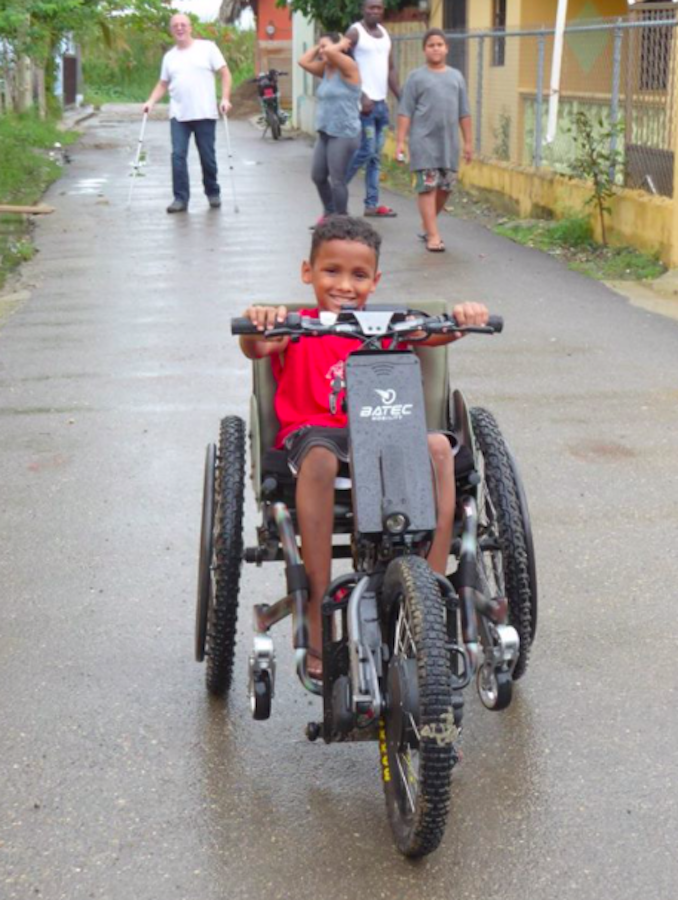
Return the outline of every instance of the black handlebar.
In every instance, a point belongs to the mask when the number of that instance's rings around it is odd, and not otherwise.
[[[262,337],[270,337],[294,334],[304,334],[301,328],[302,322],[302,316],[298,313],[289,313],[284,321],[276,324],[274,328],[266,332],[260,331],[247,317],[239,317],[231,319],[231,334],[236,335],[258,335]],[[429,320],[424,322],[424,330],[431,334],[438,333],[444,333],[458,329],[463,332],[491,334],[503,332],[504,322],[503,317],[491,314],[486,325],[482,326],[457,326],[452,316],[440,317],[432,316]],[[343,336],[352,337],[358,329],[352,327],[347,323],[340,323],[345,325]],[[319,321],[317,320],[317,331],[327,332],[329,327],[324,325]],[[312,334],[311,329],[305,329],[305,333]],[[425,327],[430,322],[429,328]]]

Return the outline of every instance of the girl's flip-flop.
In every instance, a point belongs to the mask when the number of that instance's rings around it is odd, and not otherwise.
[[[397,215],[396,211],[386,206],[383,205],[375,208],[366,208],[364,211],[364,216],[369,217],[377,217],[381,218],[392,217],[396,217]]]
[[[426,249],[428,252],[432,252],[436,253],[445,252],[445,247],[444,243],[441,239],[437,244],[431,244],[427,242],[426,245]]]
[[[422,241],[426,242],[428,240],[428,236],[426,232],[418,232],[417,234],[417,238]]]

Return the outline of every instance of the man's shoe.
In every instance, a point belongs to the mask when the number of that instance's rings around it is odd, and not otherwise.
[[[211,208],[221,208],[221,197],[218,195],[214,195],[212,196],[208,196],[208,201]]]
[[[167,208],[167,213],[173,213],[186,212],[188,207],[188,206],[185,202],[175,199]]]

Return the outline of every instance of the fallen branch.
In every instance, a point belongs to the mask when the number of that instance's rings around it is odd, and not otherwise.
[[[34,215],[44,215],[53,213],[56,208],[47,205],[29,206],[10,205],[0,204],[0,214],[8,213]]]

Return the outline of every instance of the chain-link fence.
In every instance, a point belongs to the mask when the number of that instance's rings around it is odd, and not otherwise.
[[[571,175],[577,167],[576,121],[581,112],[592,125],[598,141],[608,147],[616,164],[614,176],[618,184],[668,196],[673,194],[673,163],[676,129],[678,55],[675,7],[658,7],[624,18],[568,26],[564,36],[557,129],[553,141],[546,143],[550,80],[554,40],[553,29],[449,33],[449,64],[461,70],[467,82],[473,120],[475,152],[479,158],[539,168],[545,167]],[[420,35],[394,38],[394,50],[401,83],[413,68],[424,64]]]

